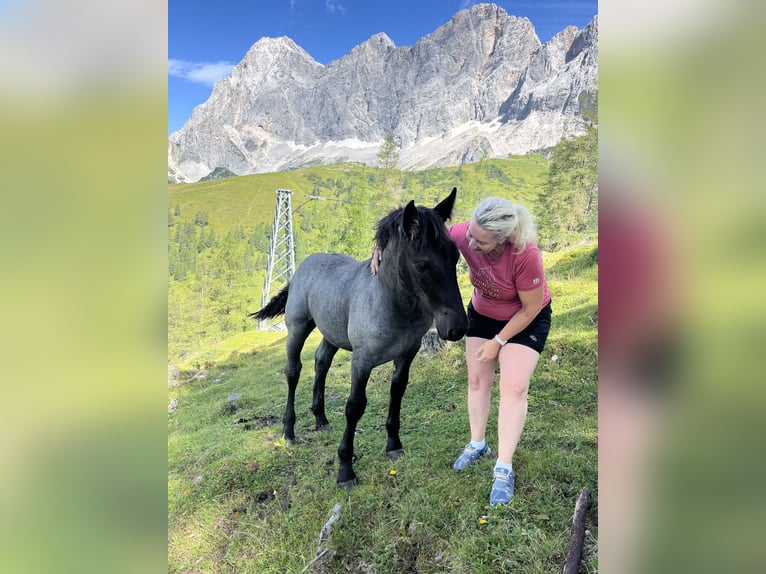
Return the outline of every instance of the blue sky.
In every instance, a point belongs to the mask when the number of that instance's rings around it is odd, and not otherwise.
[[[216,80],[227,75],[256,41],[263,37],[289,36],[318,62],[326,64],[341,57],[376,33],[385,32],[397,46],[409,46],[449,21],[453,14],[480,2],[462,0],[168,0],[168,134],[177,131],[188,120],[194,107],[207,101]],[[526,0],[522,1],[498,1],[494,2],[511,15],[526,17],[532,22],[541,41],[545,42],[570,24],[582,29],[597,13],[597,1]]]

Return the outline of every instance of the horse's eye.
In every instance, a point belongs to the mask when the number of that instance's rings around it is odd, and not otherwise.
[[[433,269],[433,267],[431,263],[427,261],[419,261],[415,263],[415,269],[419,272],[427,272]]]

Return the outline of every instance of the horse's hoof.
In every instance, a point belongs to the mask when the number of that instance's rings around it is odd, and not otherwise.
[[[331,426],[328,422],[327,424],[317,425],[315,429],[317,431],[329,431],[331,430]]]
[[[404,449],[399,449],[395,450],[389,451],[387,453],[388,458],[393,461],[399,459],[405,453]]]
[[[341,482],[341,481],[338,482],[338,486],[342,489],[348,491],[352,489],[357,483],[357,477],[353,478],[353,479]]]
[[[295,444],[295,439],[288,439],[286,436],[284,439],[284,446],[287,447],[293,447]]]

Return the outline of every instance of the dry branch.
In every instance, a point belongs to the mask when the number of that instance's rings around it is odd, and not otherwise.
[[[585,519],[588,505],[589,493],[588,489],[583,488],[580,493],[576,502],[570,537],[569,549],[562,574],[576,574],[579,570],[584,541],[585,531]]]

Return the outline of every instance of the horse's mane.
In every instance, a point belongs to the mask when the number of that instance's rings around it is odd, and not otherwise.
[[[382,251],[388,248],[395,248],[400,249],[407,245],[416,250],[423,248],[426,244],[434,242],[450,242],[442,218],[432,209],[417,206],[417,219],[413,221],[409,229],[404,229],[402,224],[404,208],[400,207],[379,220],[376,226],[375,241],[377,247]]]

